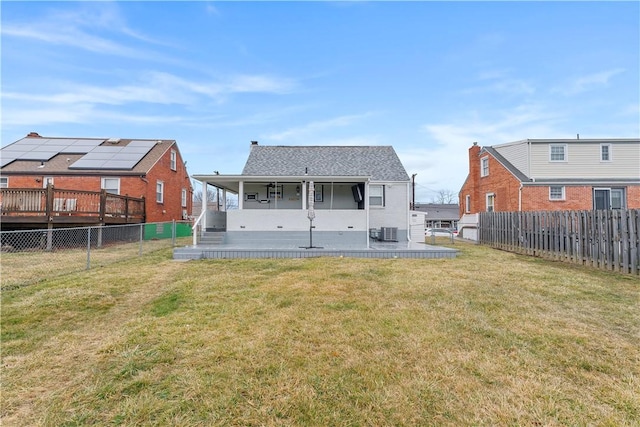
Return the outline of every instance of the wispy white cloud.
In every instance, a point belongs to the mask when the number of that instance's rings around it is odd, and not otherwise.
[[[625,72],[626,70],[622,68],[614,68],[616,69],[607,70],[591,74],[573,78],[562,86],[554,88],[553,92],[570,96],[597,89],[607,87],[615,76]]]
[[[70,47],[96,53],[134,58],[162,58],[163,56],[141,47],[133,47],[113,40],[114,36],[124,35],[131,39],[149,44],[168,46],[168,43],[153,38],[131,28],[120,13],[116,2],[87,2],[77,9],[60,11],[54,10],[41,16],[31,16],[29,20],[18,22],[4,21],[1,30],[2,36],[29,39],[48,44]]]
[[[45,93],[39,92],[35,94],[12,92],[6,92],[2,94],[2,99],[9,100],[60,105],[71,105],[79,103],[119,105],[137,103],[196,105],[201,97],[219,100],[226,96],[236,93],[267,93],[278,94],[290,92],[296,85],[292,79],[260,75],[250,76],[246,75],[229,77],[224,81],[189,80],[169,73],[153,71],[142,74],[139,79],[129,84],[114,86],[100,86],[79,84],[70,82],[60,82],[58,86],[67,90],[57,93]]]
[[[315,121],[302,126],[291,128],[279,133],[268,135],[267,138],[277,141],[284,140],[298,140],[312,134],[337,128],[342,128],[350,125],[365,118],[372,116],[375,113],[369,112],[368,113],[341,116],[322,121]]]
[[[497,69],[495,70],[485,70],[480,72],[477,77],[479,81],[479,85],[461,90],[461,93],[466,94],[492,93],[496,93],[508,95],[530,95],[535,93],[535,88],[528,80],[511,77],[511,70],[503,69]]]
[[[474,141],[481,145],[494,145],[529,138],[550,138],[566,136],[558,131],[557,126],[563,119],[563,115],[539,105],[525,104],[506,111],[490,113],[469,112],[451,121],[440,123],[431,123],[423,126],[421,132],[428,144],[412,144],[410,148],[399,149],[398,154],[409,174],[417,173],[416,201],[429,202],[438,190],[459,191],[468,172],[468,162],[467,151]]]

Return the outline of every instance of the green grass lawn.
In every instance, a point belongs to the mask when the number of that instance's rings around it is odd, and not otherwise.
[[[640,281],[634,277],[520,256],[473,245],[456,243],[458,258],[441,260],[344,258],[172,261],[170,248],[122,262],[3,292],[1,309],[2,355],[2,425],[91,425],[217,425],[268,426],[505,425],[552,426],[556,425],[631,426],[640,422]]]

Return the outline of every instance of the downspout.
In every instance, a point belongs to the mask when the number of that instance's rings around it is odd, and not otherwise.
[[[521,212],[522,210],[522,194],[523,184],[521,181],[519,186],[518,201],[518,212]]]

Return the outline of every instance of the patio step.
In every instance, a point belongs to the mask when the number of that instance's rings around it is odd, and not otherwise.
[[[226,232],[206,232],[200,237],[199,245],[214,246],[218,246],[224,244]]]

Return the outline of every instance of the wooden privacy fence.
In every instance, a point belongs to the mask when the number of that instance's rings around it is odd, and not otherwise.
[[[479,215],[478,239],[480,243],[508,251],[592,266],[601,269],[640,275],[640,209],[630,210],[564,211],[525,212],[484,212]]]

